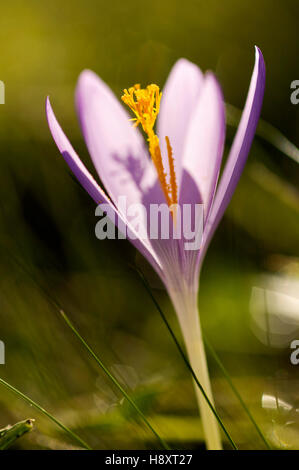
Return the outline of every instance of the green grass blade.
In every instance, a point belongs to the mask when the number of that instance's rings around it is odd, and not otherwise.
[[[77,434],[72,431],[60,421],[56,418],[50,413],[37,403],[20,391],[11,385],[1,378],[0,379],[0,383],[12,392],[35,408],[50,419],[53,422],[62,429],[73,438],[76,442],[80,444],[80,446],[88,450],[91,450],[90,446],[80,438]]]
[[[15,441],[21,437],[25,434],[32,431],[34,424],[35,419],[28,419],[17,423],[13,425],[9,425],[2,429],[0,429],[0,450],[5,450],[15,443]]]
[[[60,313],[65,322],[81,342],[93,358],[101,368],[130,404],[139,415],[144,422],[159,441],[163,448],[169,450],[169,447],[164,440],[163,440],[152,426],[144,414],[140,409],[130,397],[121,385],[113,375],[109,371],[103,363],[79,333],[69,319],[65,313],[61,308]]]
[[[221,419],[216,410],[209,399],[197,377],[183,350],[172,329],[165,315],[155,297],[146,279],[143,274],[139,269],[135,267],[138,273],[141,278],[144,285],[151,298],[164,322],[178,350],[185,364],[189,370],[194,380],[201,391],[210,408],[231,445],[234,450],[238,450],[238,448],[230,435]]]
[[[221,370],[232,390],[236,396],[247,415],[251,422],[255,428],[258,434],[264,443],[268,450],[272,450],[272,449],[269,443],[258,425],[255,420],[246,404],[232,381],[228,372],[222,363],[216,352],[204,334],[204,341],[210,353]]]
[[[291,142],[278,130],[273,126],[264,120],[260,119],[256,131],[256,135],[264,139],[264,140],[272,145],[281,152],[292,159],[299,164],[299,151],[297,147]],[[227,124],[236,127],[238,126],[242,113],[239,109],[228,103],[226,103],[226,112]]]
[[[272,450],[270,445],[251,413],[243,399],[235,386],[232,381],[229,374],[223,365],[220,359],[214,349],[204,335],[204,341],[215,361],[221,370],[232,390],[235,394],[244,410],[264,443],[268,450]],[[153,295],[151,289],[146,280],[142,272],[137,270],[143,281],[146,288],[157,308],[164,322],[174,341],[188,368],[191,371],[192,368],[177,339],[166,317],[154,296]],[[194,378],[194,371],[192,374]]]
[[[52,304],[59,313],[68,326],[82,343],[89,353],[105,373],[118,389],[124,397],[130,404],[141,418],[160,443],[163,448],[167,450],[170,449],[166,442],[164,441],[150,423],[144,414],[141,410],[130,397],[121,385],[113,375],[109,371],[100,359],[79,333],[69,319],[65,312],[62,308],[57,300],[53,298],[44,287],[32,274],[19,260],[12,256],[14,260],[23,271],[27,274],[43,293],[51,304]]]

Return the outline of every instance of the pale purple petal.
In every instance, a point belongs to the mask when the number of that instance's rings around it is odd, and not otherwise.
[[[80,74],[76,91],[76,102],[82,130],[88,149],[96,169],[110,197],[117,206],[118,196],[127,196],[127,204],[142,202],[142,195],[154,187],[159,194],[159,198],[163,198],[161,188],[156,185],[157,175],[154,167],[145,150],[144,141],[138,129],[133,128],[133,124],[120,102],[114,95],[108,86],[93,72],[86,70]]]
[[[172,68],[163,91],[160,110],[157,123],[157,131],[160,141],[164,167],[168,173],[168,164],[167,151],[165,141],[165,136],[168,136],[173,150],[177,180],[179,185],[181,177],[181,166],[182,154],[186,133],[194,107],[198,99],[202,85],[203,77],[202,73],[198,67],[194,64],[185,59],[179,59]]]
[[[223,97],[219,84],[213,74],[207,73],[204,79],[200,95],[191,118],[184,147],[182,164],[183,168],[182,185],[180,196],[180,202],[198,203],[201,202],[204,204],[204,217],[207,217],[215,190],[221,164],[225,137],[225,113]]]
[[[209,218],[204,231],[204,247],[200,254],[200,261],[202,261],[208,245],[219,222],[230,201],[238,182],[244,167],[254,136],[261,110],[264,92],[265,82],[265,66],[263,57],[261,51],[256,46],[255,51],[255,64],[245,106],[238,129],[235,136],[216,194]]]
[[[58,122],[52,109],[49,98],[47,98],[46,105],[46,114],[50,130],[54,140],[60,152],[74,175],[84,188],[97,204],[102,203],[109,205],[111,212],[115,214],[114,221],[122,221],[136,237],[136,233],[130,225],[119,212],[86,168],[73,148]],[[161,273],[159,260],[158,261],[155,253],[147,240],[142,240],[137,238],[134,240],[130,239],[133,244],[147,259],[158,273],[159,275]]]
[[[54,140],[60,152],[74,175],[92,198],[97,204],[109,201],[101,187],[97,183],[93,177],[86,168],[74,150],[72,146],[62,130],[54,114],[49,98],[46,99],[46,114],[50,130]]]

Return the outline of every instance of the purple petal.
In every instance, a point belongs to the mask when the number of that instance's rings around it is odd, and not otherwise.
[[[204,231],[204,247],[200,254],[200,260],[202,261],[212,236],[228,205],[242,173],[254,136],[261,110],[265,85],[265,66],[263,57],[261,51],[256,46],[255,51],[255,64],[248,93],[244,110],[229,154],[228,159],[221,178],[212,207],[211,212]]]
[[[197,203],[202,202],[204,205],[204,216],[206,220],[215,190],[221,164],[225,137],[225,114],[223,96],[219,85],[213,74],[208,73],[205,77],[199,99],[197,103],[191,118],[184,148],[183,159],[182,163],[183,167],[183,175],[180,199],[181,202],[189,202]]]
[[[108,204],[114,216],[115,221],[122,221],[134,235],[136,234],[128,222],[119,212],[86,168],[73,148],[58,122],[52,109],[49,98],[47,98],[46,105],[46,114],[50,130],[54,140],[60,152],[74,175],[84,188],[97,204],[101,203]],[[134,240],[130,239],[133,244],[147,259],[152,265],[156,271],[160,274],[160,264],[155,253],[147,240],[142,240],[137,238]]]
[[[61,128],[54,114],[49,98],[46,99],[46,114],[50,130],[54,140],[60,152],[74,175],[97,204],[105,202],[106,203],[108,199],[102,188],[97,183],[93,177],[88,171],[74,150]]]
[[[173,150],[177,180],[179,185],[181,177],[181,164],[183,148],[186,134],[192,112],[199,96],[203,80],[203,75],[199,68],[194,64],[185,59],[179,59],[172,69],[163,90],[160,112],[158,117],[157,126],[157,133],[160,139],[160,144],[162,152],[164,167],[168,173],[168,165],[167,150],[165,142],[165,136],[168,136]]]
[[[157,182],[156,171],[144,148],[144,141],[138,130],[133,125],[123,107],[106,84],[93,72],[87,70],[82,72],[79,78],[76,93],[76,102],[83,134],[90,154],[96,169],[109,195],[117,206],[118,196],[127,196],[127,204],[142,202],[143,195]],[[159,197],[163,198],[159,186],[157,190],[161,193]]]

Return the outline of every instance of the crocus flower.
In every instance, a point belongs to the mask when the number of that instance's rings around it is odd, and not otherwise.
[[[174,238],[153,240],[148,237],[131,237],[131,241],[146,258],[162,279],[175,308],[182,331],[191,365],[210,399],[213,403],[212,393],[202,338],[197,303],[200,269],[211,238],[234,192],[247,158],[260,114],[264,91],[265,77],[265,67],[261,51],[256,47],[254,68],[243,113],[219,183],[218,179],[222,159],[225,137],[225,107],[220,87],[213,73],[203,74],[197,66],[184,59],[178,60],[171,71],[165,86],[162,99],[157,85],[150,85],[144,90],[137,85],[125,91],[122,99],[133,113],[135,122],[133,126],[124,107],[104,82],[90,70],[83,71],[79,78],[76,93],[76,103],[82,130],[91,157],[105,190],[93,178],[81,161],[60,126],[47,99],[46,108],[48,123],[53,137],[63,157],[75,176],[97,204],[104,202],[115,216],[118,224],[127,226],[131,234],[135,231],[129,218],[119,205],[120,196],[126,196],[128,204],[141,203],[147,207],[154,203],[167,203],[172,212],[172,205],[194,204],[201,203],[203,207],[203,234],[200,249],[185,251],[182,241]],[[198,388],[196,388],[208,449],[221,449],[221,442],[217,422]],[[138,126],[142,128],[147,138],[149,149],[148,153]],[[154,127],[157,118],[157,134]],[[148,233],[147,225],[144,233]]]

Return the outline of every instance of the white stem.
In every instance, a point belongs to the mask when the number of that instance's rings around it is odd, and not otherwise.
[[[213,406],[214,404],[210,379],[208,369],[205,351],[197,306],[187,301],[187,305],[181,306],[184,310],[183,312],[180,307],[179,318],[189,358],[192,367],[199,381]],[[195,391],[201,415],[205,436],[207,449],[212,450],[221,450],[222,448],[220,432],[218,423],[206,400],[198,386],[194,380]]]

